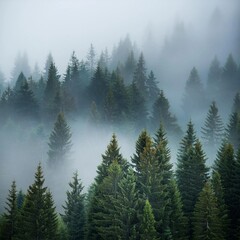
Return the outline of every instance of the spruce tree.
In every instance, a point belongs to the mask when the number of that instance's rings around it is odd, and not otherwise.
[[[237,217],[238,219],[238,217],[236,213],[236,202],[239,200],[236,200],[240,197],[236,194],[236,163],[234,155],[234,150],[232,145],[224,141],[218,152],[216,160],[215,159],[214,170],[217,171],[220,175],[220,177],[222,185],[224,192],[223,197],[224,195],[224,201],[227,207],[228,212],[230,221],[230,226],[229,233],[228,235],[229,239],[234,239],[234,235],[236,234],[236,227],[238,223]]]
[[[223,135],[223,124],[221,118],[218,113],[218,109],[215,102],[211,102],[213,103],[211,104],[205,121],[204,127],[202,127],[202,131],[203,137],[205,144],[211,148],[217,148],[221,141],[222,141]]]
[[[135,70],[133,78],[133,83],[135,84],[141,95],[144,99],[146,101],[148,97],[147,86],[147,78],[146,71],[145,62],[144,58],[143,53],[141,53]]]
[[[143,211],[143,215],[141,220],[140,231],[140,239],[143,240],[154,240],[159,239],[157,236],[157,232],[155,228],[155,221],[151,205],[149,201],[147,200],[146,199],[145,204]]]
[[[156,78],[153,72],[154,71],[150,71],[150,72],[147,78],[146,83],[147,90],[148,94],[148,96],[147,100],[148,104],[147,104],[149,109],[151,109],[153,105],[153,104],[157,99],[159,95],[160,91],[157,85],[159,83],[156,80]]]
[[[240,113],[240,93],[238,93],[240,92],[236,93],[236,96],[235,94],[232,110],[232,112],[235,112]]]
[[[195,67],[191,70],[189,77],[187,81],[186,80],[185,93],[183,99],[183,108],[186,114],[194,114],[198,112],[199,111],[204,109],[206,104],[206,99],[204,89],[197,70]]]
[[[21,72],[18,77],[14,87],[14,91],[19,91],[24,84],[26,84],[27,80],[23,73]]]
[[[176,173],[177,181],[181,195],[182,200],[183,204],[183,209],[184,213],[188,219],[189,225],[188,229],[188,233],[191,238],[192,235],[192,221],[191,221],[193,213],[194,207],[196,203],[198,196],[202,189],[207,178],[207,174],[208,170],[205,164],[206,159],[200,142],[196,138],[194,129],[193,124],[189,121],[188,128],[186,134],[182,140],[179,151],[177,161],[177,166]]]
[[[181,136],[182,132],[178,124],[177,125],[177,120],[175,116],[170,113],[169,109],[170,107],[168,99],[165,96],[163,91],[161,90],[159,95],[156,101],[154,102],[152,115],[151,120],[152,127],[153,131],[157,131],[156,130],[159,126],[160,121],[161,123],[169,135],[174,137],[178,137],[179,138]]]
[[[4,215],[5,220],[4,233],[3,231],[4,238],[2,239],[16,239],[17,233],[18,235],[18,231],[19,213],[17,203],[17,196],[16,183],[17,182],[13,181],[8,195],[6,205],[7,203],[6,211]]]
[[[58,166],[69,159],[69,156],[72,144],[71,143],[71,135],[70,128],[67,123],[65,119],[64,115],[62,112],[58,114],[57,119],[55,123],[54,128],[50,135],[49,140],[48,147],[49,145],[48,158],[48,162],[50,166],[54,167]]]
[[[84,237],[85,214],[84,208],[84,204],[85,194],[82,193],[83,187],[81,181],[78,177],[78,173],[76,171],[73,176],[73,180],[69,184],[71,190],[67,192],[67,199],[65,203],[65,206],[63,206],[64,210],[63,220],[65,223],[67,228],[68,234],[68,236],[70,240],[74,240],[83,239]]]
[[[44,186],[45,179],[44,178],[41,165],[39,164],[36,171],[35,176],[35,180],[33,184],[29,188],[26,195],[24,205],[21,214],[22,222],[21,231],[19,237],[21,239],[31,240],[32,239],[48,239],[49,235],[51,238],[49,239],[56,239],[57,230],[56,227],[56,216],[54,204],[51,195]]]
[[[199,240],[202,239],[206,239],[221,240],[225,239],[223,236],[222,228],[222,224],[221,220],[219,216],[219,211],[220,211],[217,206],[217,203],[216,198],[212,189],[211,185],[208,181],[204,186],[198,198],[197,202],[195,206],[193,220],[193,229],[194,227],[193,239]]]

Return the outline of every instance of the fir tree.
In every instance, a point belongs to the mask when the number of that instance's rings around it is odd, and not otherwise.
[[[240,93],[238,92],[235,96],[232,109],[232,112],[235,112],[240,113]]]
[[[143,240],[154,240],[158,239],[157,234],[155,227],[155,221],[150,202],[147,200],[146,199],[145,205],[143,211],[143,215],[141,220],[140,233],[140,239]]]
[[[204,141],[204,143],[209,153],[209,155],[212,159],[211,153],[213,152],[214,156],[215,154],[217,149],[222,140],[223,136],[224,127],[222,122],[221,118],[218,113],[218,109],[215,102],[212,102],[205,121],[204,127],[202,127],[202,133]]]
[[[24,84],[26,84],[27,80],[23,73],[21,72],[18,77],[14,87],[14,91],[19,91]]]
[[[35,180],[33,184],[29,188],[27,192],[24,204],[22,211],[22,224],[21,228],[20,239],[48,239],[49,235],[51,238],[49,239],[56,239],[56,216],[54,204],[51,198],[51,194],[47,192],[47,188],[44,187],[44,183],[45,179],[44,179],[41,165],[38,165],[37,170],[35,174]],[[48,223],[51,222],[51,224]]]
[[[48,162],[50,166],[59,166],[63,161],[67,161],[69,158],[69,156],[72,144],[71,143],[71,135],[70,128],[67,123],[65,119],[64,115],[62,112],[58,114],[57,119],[55,123],[54,128],[50,135],[49,140],[48,147],[49,145],[48,158]]]
[[[78,177],[78,173],[76,171],[73,176],[73,180],[69,184],[71,191],[67,191],[67,201],[65,202],[64,211],[63,219],[67,227],[69,239],[74,240],[83,239],[84,235],[85,215],[84,206],[84,202],[85,194],[82,193],[83,187],[81,181]]]
[[[146,84],[148,95],[147,102],[148,100],[148,108],[152,109],[153,104],[157,99],[159,95],[160,91],[157,85],[158,81],[157,83],[156,78],[153,72],[154,71],[150,71],[150,73],[147,78],[146,83]]]
[[[236,183],[236,162],[234,156],[234,150],[232,145],[224,141],[218,152],[216,160],[215,159],[214,170],[217,171],[220,175],[220,177],[222,185],[224,192],[223,197],[224,195],[224,201],[227,207],[228,212],[230,221],[230,223],[229,236],[228,234],[229,239],[234,239],[234,236],[236,233],[237,220],[236,207],[237,198],[239,198],[236,193],[236,187],[235,189]]]
[[[49,71],[50,67],[53,63],[53,61],[54,63],[53,58],[51,53],[49,53],[46,60],[44,69],[43,78],[46,82],[48,79]]]
[[[206,158],[205,160],[205,155],[202,149],[201,143],[196,138],[193,126],[191,122],[189,122],[188,127],[186,134],[182,140],[181,143],[178,155],[176,173],[177,181],[181,195],[183,204],[183,209],[184,213],[188,219],[189,222],[188,233],[192,237],[192,224],[191,220],[193,212],[198,196],[202,189],[207,178],[207,174],[208,170],[205,164]]]
[[[141,53],[135,70],[133,78],[133,82],[136,86],[140,93],[146,102],[148,94],[147,93],[147,86],[146,84],[147,80],[146,71],[145,62],[144,58],[143,53]]]
[[[95,50],[93,46],[93,44],[91,44],[90,47],[89,51],[87,55],[87,65],[90,73],[90,77],[92,77],[94,73],[96,64],[96,55]]]
[[[188,79],[186,83],[185,89],[185,93],[183,99],[183,108],[185,112],[185,113],[192,114],[190,113],[195,113],[205,108],[206,101],[204,89],[199,77],[197,69],[194,67],[191,71]]]
[[[18,213],[17,200],[17,196],[16,183],[17,182],[13,181],[8,195],[6,205],[7,203],[6,212],[4,215],[5,221],[5,226],[3,236],[4,234],[4,239],[15,239],[18,233],[17,230],[19,229],[17,228],[19,219]]]
[[[222,224],[221,220],[219,216],[219,210],[217,206],[217,203],[216,198],[212,189],[211,185],[208,181],[204,186],[203,189],[200,194],[194,210],[193,225],[194,228],[193,239],[209,239],[218,240],[225,239],[223,236],[222,228]]]
[[[170,107],[168,99],[165,96],[163,91],[161,90],[159,95],[157,99],[154,103],[153,108],[152,117],[151,119],[153,132],[154,131],[158,128],[160,121],[161,123],[168,133],[169,135],[178,137],[179,138],[181,136],[182,132],[178,124],[177,125],[177,121],[176,117],[171,114],[169,110]]]

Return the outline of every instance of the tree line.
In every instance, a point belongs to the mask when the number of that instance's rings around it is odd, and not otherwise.
[[[181,141],[178,152],[176,169],[170,161],[170,151],[165,131],[162,125],[152,138],[146,130],[141,132],[136,142],[135,151],[129,162],[121,154],[116,135],[114,133],[97,169],[97,175],[88,190],[84,194],[82,182],[77,172],[74,173],[66,194],[66,200],[62,207],[62,213],[57,213],[54,203],[53,197],[49,188],[45,186],[42,166],[39,164],[36,171],[34,180],[25,193],[16,189],[16,181],[13,181],[7,198],[5,211],[0,219],[1,239],[145,239],[240,239],[240,149],[235,150],[233,145],[226,140],[222,142],[211,170],[206,165],[206,156],[201,143],[195,132],[193,123],[189,121],[187,129]]]

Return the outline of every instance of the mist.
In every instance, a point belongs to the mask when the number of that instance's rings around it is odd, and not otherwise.
[[[194,66],[198,69],[199,75],[204,87],[206,86],[209,66],[216,55],[223,67],[229,54],[232,54],[239,67],[240,59],[240,1],[215,0],[209,1],[173,0],[168,1],[160,0],[123,0],[119,1],[107,0],[53,0],[49,1],[13,0],[6,1],[2,0],[0,4],[0,70],[4,75],[5,85],[15,85],[16,79],[12,79],[12,73],[17,56],[26,54],[32,75],[36,62],[42,75],[47,57],[51,52],[62,81],[72,52],[75,51],[78,58],[85,61],[91,44],[93,45],[98,59],[106,48],[111,56],[118,44],[128,36],[136,51],[136,60],[143,53],[145,58],[147,71],[153,70],[157,80],[159,88],[164,91],[169,100],[171,112],[175,115],[181,128],[185,132],[187,122],[192,119],[196,127],[198,136],[201,137],[201,131],[207,112],[207,108],[191,116],[186,115],[182,109],[182,100],[187,79],[191,70]],[[76,117],[68,116],[67,119],[71,128],[73,145],[69,162],[60,167],[58,171],[47,167],[47,156],[49,136],[54,125],[54,121],[44,125],[34,125],[26,119],[25,125],[17,126],[9,120],[1,132],[0,141],[1,149],[0,158],[0,211],[2,211],[10,184],[15,179],[17,183],[17,188],[26,191],[29,185],[33,182],[35,169],[40,161],[42,164],[47,184],[53,193],[59,212],[65,199],[65,193],[74,171],[78,170],[86,191],[93,181],[96,175],[96,171],[113,133],[115,132],[124,158],[130,161],[135,149],[138,133],[130,134],[122,128],[110,128],[105,125],[100,127],[90,123],[86,120],[87,116]],[[226,127],[231,111],[231,104],[223,107],[218,106]],[[177,149],[179,145],[179,139],[171,142],[172,163],[176,162]],[[209,103],[216,99],[207,99]]]

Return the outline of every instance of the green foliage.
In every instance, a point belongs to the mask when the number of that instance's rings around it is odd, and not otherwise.
[[[84,206],[84,202],[85,194],[82,193],[83,187],[81,181],[78,177],[78,173],[76,171],[73,176],[73,180],[69,184],[71,190],[67,192],[67,201],[65,202],[65,206],[63,206],[64,210],[63,220],[66,225],[69,239],[74,240],[83,239],[84,235],[85,215]]]
[[[210,239],[217,240],[226,239],[223,237],[221,217],[219,217],[220,213],[219,208],[218,210],[216,198],[212,189],[211,185],[208,181],[204,186],[203,189],[200,194],[194,210],[193,223],[194,230],[193,239]]]
[[[21,212],[21,231],[18,238],[27,240],[34,239],[56,239],[57,229],[57,216],[55,212],[54,202],[53,202],[51,194],[44,185],[44,179],[41,165],[38,165],[37,170],[35,174],[35,180],[33,184],[29,188],[26,195],[22,211]]]
[[[143,215],[141,220],[140,231],[140,239],[143,240],[154,240],[158,239],[157,236],[157,232],[155,228],[155,221],[151,205],[149,201],[147,200],[146,199],[145,204],[143,211]]]
[[[65,119],[64,115],[62,112],[58,114],[57,119],[55,123],[54,128],[49,138],[49,144],[48,142],[49,147],[48,156],[48,162],[50,166],[59,166],[63,161],[67,161],[69,158],[69,156],[72,144],[71,143],[71,135],[70,128],[67,123]]]

